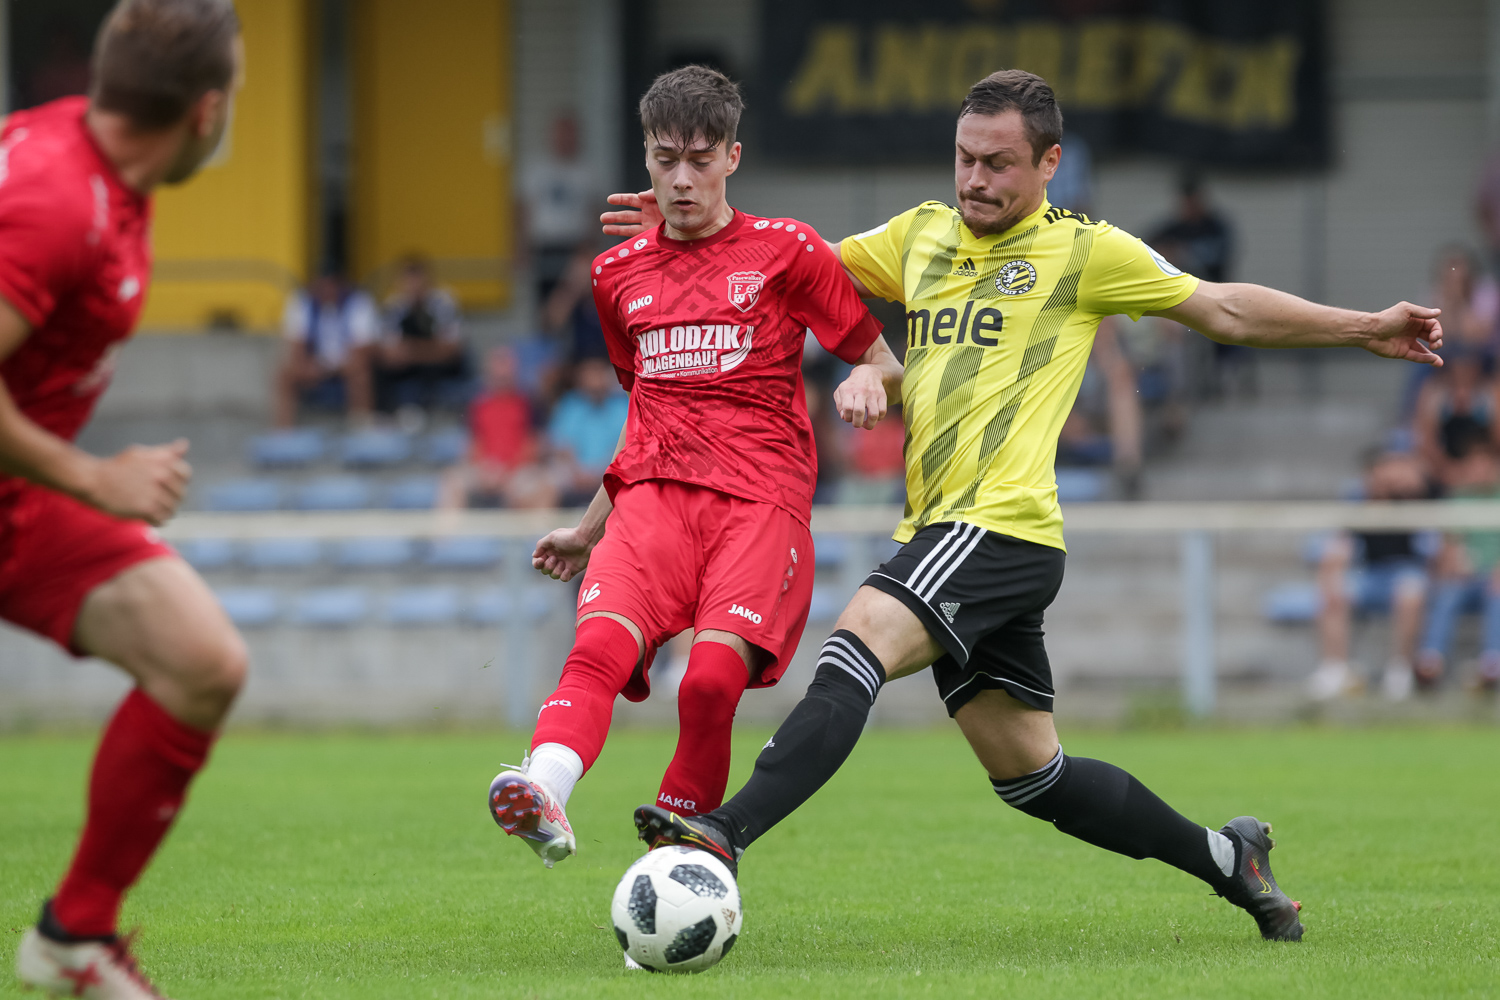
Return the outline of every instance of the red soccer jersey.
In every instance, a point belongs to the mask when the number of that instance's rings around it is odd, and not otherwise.
[[[0,136],[0,295],[30,323],[33,332],[0,367],[0,376],[22,412],[45,429],[70,440],[78,434],[110,380],[112,347],[130,334],[139,315],[150,272],[150,199],[126,187],[84,126],[87,98],[67,98],[10,115]]]
[[[812,228],[790,219],[761,219],[736,211],[730,223],[709,238],[686,242],[666,238],[661,226],[598,257],[594,263],[594,295],[611,358],[623,386],[632,392],[626,446],[603,477],[612,496],[620,485],[655,479],[697,484],[747,499],[775,504],[807,523],[817,474],[816,453],[801,380],[801,358],[807,328],[829,350],[849,363],[861,356],[881,332],[836,257]]]

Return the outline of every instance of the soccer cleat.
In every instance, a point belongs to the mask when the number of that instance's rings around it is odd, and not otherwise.
[[[669,844],[702,850],[719,859],[737,877],[738,860],[743,851],[733,846],[726,832],[702,815],[686,818],[674,812],[652,805],[642,805],[635,810],[634,817],[639,839],[646,842],[650,851]]]
[[[1267,940],[1301,941],[1304,930],[1299,918],[1301,903],[1290,899],[1278,886],[1269,866],[1269,852],[1276,844],[1270,837],[1271,825],[1243,815],[1231,821],[1218,831],[1234,843],[1237,863],[1229,888],[1218,894],[1251,914],[1258,924],[1262,937]]]
[[[131,936],[64,942],[54,940],[33,927],[23,937],[17,954],[17,970],[20,980],[27,986],[45,991],[51,995],[84,998],[88,1000],[165,1000],[140,971],[130,950]]]
[[[577,851],[575,837],[561,804],[539,783],[530,780],[522,770],[507,769],[496,776],[489,789],[489,809],[495,821],[507,834],[523,838],[548,868]]]

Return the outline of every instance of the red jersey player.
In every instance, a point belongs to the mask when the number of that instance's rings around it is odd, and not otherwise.
[[[158,184],[185,181],[217,147],[229,119],[240,59],[239,25],[230,0],[123,0],[107,19],[96,42],[91,97],[66,99],[9,116],[0,135],[0,576],[0,616],[72,651],[109,660],[137,682],[106,727],[94,761],[83,834],[68,872],[18,949],[18,974],[27,985],[78,997],[141,1000],[158,995],[140,973],[115,927],[121,900],[164,838],[245,675],[244,644],[205,585],[150,529],[174,513],[188,481],[185,441],[94,459],[71,444],[109,380],[111,351],[135,325],[149,278],[149,194]]]
[[[813,550],[808,524],[816,474],[815,449],[799,370],[806,330],[855,369],[834,395],[845,420],[872,428],[898,392],[902,370],[837,259],[812,229],[793,220],[754,218],[730,207],[724,183],[740,162],[735,132],[743,105],[735,84],[713,69],[691,66],[659,76],[640,104],[649,171],[666,219],[663,225],[596,258],[593,290],[614,366],[631,399],[629,418],[602,488],[577,528],[554,531],[539,542],[532,563],[564,582],[587,569],[580,588],[578,634],[557,689],[542,706],[527,764],[500,772],[489,789],[492,815],[505,832],[523,837],[549,867],[577,849],[563,809],[576,782],[595,761],[607,736],[615,696],[644,699],[654,652],[672,635],[693,628],[694,642],[678,694],[680,739],[657,800],[689,815],[720,804],[728,777],[731,722],[745,687],[772,685],[781,677],[805,626],[813,583]]]

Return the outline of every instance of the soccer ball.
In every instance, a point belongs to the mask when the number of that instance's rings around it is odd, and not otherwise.
[[[706,852],[674,845],[651,851],[627,869],[614,894],[610,911],[616,936],[627,955],[646,969],[659,972],[700,972],[715,965],[730,951],[741,929],[742,911],[737,883],[723,863]]]

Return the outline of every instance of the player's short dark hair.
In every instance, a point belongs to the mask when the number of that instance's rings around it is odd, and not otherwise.
[[[179,122],[206,92],[229,89],[235,72],[234,43],[241,28],[232,0],[121,0],[103,23],[94,45],[90,99],[95,107],[123,115],[141,129],[161,129]]]
[[[685,146],[700,137],[712,147],[723,145],[726,149],[734,144],[739,122],[745,106],[738,85],[722,72],[704,65],[689,65],[658,76],[641,100],[639,106],[640,119],[646,134],[675,140]]]
[[[973,85],[963,101],[958,116],[959,120],[968,115],[995,116],[1011,110],[1020,111],[1033,151],[1033,165],[1038,164],[1046,151],[1061,141],[1063,134],[1063,117],[1051,87],[1042,77],[1026,71],[1013,69],[994,72]]]

